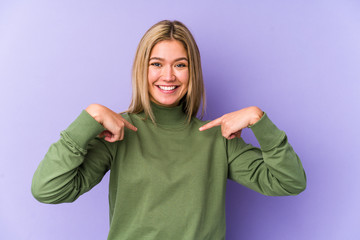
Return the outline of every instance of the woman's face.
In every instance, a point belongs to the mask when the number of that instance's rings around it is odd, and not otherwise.
[[[165,40],[156,44],[151,51],[148,70],[148,87],[151,101],[159,105],[170,107],[178,105],[180,100],[186,93],[188,89],[189,76],[188,61],[187,53],[182,43],[176,40]]]

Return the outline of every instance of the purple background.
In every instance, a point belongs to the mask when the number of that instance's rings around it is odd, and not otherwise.
[[[106,239],[109,227],[107,194],[108,176],[92,190],[71,204],[49,205],[39,203],[31,196],[30,187],[33,173],[51,144],[58,140],[60,131],[64,129],[91,103],[99,103],[119,112],[128,108],[131,94],[130,71],[137,44],[146,30],[160,19],[182,20],[194,34],[201,52],[208,103],[206,119],[211,119],[247,106],[256,105],[266,111],[279,128],[285,130],[292,145],[302,160],[308,179],[307,189],[297,197],[266,197],[229,181],[227,192],[227,239],[267,240],[296,239],[360,239],[360,173],[359,143],[360,63],[360,1],[285,1],[126,1],[30,1],[2,0],[0,4],[0,58],[1,156],[0,179],[0,239],[62,240],[67,239]],[[250,143],[257,144],[250,130],[244,130],[243,137]]]

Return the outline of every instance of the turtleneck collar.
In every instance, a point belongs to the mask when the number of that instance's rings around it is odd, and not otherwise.
[[[180,125],[185,124],[187,120],[187,116],[185,112],[183,110],[183,104],[185,103],[180,103],[180,105],[173,107],[167,107],[158,105],[151,101],[151,108],[155,117],[155,120],[156,124],[163,125]]]

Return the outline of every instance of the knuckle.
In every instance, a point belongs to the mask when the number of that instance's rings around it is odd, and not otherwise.
[[[225,128],[230,128],[231,126],[231,124],[227,121],[226,120],[223,124]]]
[[[116,125],[118,126],[115,126],[114,131],[117,133],[121,132],[122,127],[120,125]]]

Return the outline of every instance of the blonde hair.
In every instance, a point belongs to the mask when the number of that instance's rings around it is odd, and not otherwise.
[[[189,80],[188,91],[181,101],[184,101],[184,111],[187,115],[189,121],[196,115],[202,102],[202,107],[201,118],[204,114],[205,104],[205,92],[201,64],[200,53],[194,38],[188,28],[183,23],[176,21],[163,20],[152,26],[143,36],[137,48],[132,70],[132,100],[127,113],[139,113],[144,111],[147,117],[149,117],[155,124],[155,118],[151,109],[149,92],[148,89],[148,65],[151,51],[155,45],[161,41],[168,40],[175,40],[179,41],[183,44],[189,59]]]

